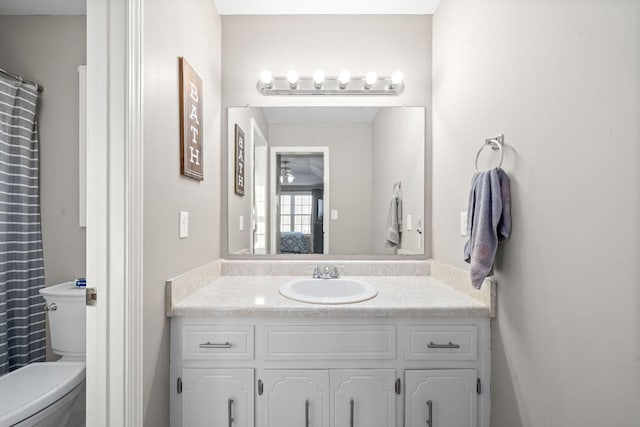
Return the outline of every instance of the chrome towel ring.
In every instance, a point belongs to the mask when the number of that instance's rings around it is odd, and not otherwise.
[[[485,147],[490,146],[494,150],[500,150],[500,159],[497,167],[500,168],[502,164],[504,155],[503,151],[504,139],[504,135],[502,134],[496,137],[486,139],[484,144],[480,148],[477,153],[475,161],[475,171],[479,173],[478,166],[478,161],[480,154]]]

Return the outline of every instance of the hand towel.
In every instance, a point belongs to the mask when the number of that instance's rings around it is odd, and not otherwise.
[[[508,175],[501,168],[494,168],[487,171],[474,174],[469,197],[467,230],[470,239],[465,243],[464,253],[465,261],[471,264],[471,283],[474,288],[480,289],[483,281],[492,272],[498,244],[508,239],[511,232],[511,207],[510,184]]]
[[[387,221],[385,247],[392,248],[400,246],[401,242],[402,220],[402,197],[399,195],[393,197],[390,203]]]

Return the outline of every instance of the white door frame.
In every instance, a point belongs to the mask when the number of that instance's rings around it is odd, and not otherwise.
[[[87,212],[86,253],[88,286],[97,288],[97,304],[87,307],[87,369],[86,373],[87,405],[87,425],[100,427],[123,426],[139,426],[143,424],[142,329],[142,209],[143,156],[142,152],[142,0],[87,0]]]
[[[276,254],[276,244],[277,216],[279,199],[276,196],[276,176],[275,172],[280,170],[280,165],[277,164],[277,154],[310,154],[323,153],[323,173],[324,188],[323,195],[323,254],[329,254],[329,236],[330,190],[329,157],[329,146],[272,146],[270,149],[270,177],[269,175],[270,189],[269,196],[271,200],[270,223],[270,239],[272,252]]]
[[[251,186],[252,184],[251,193],[251,235],[250,254],[256,254],[255,243],[255,236],[257,228],[257,218],[256,220],[257,213],[255,207],[256,179],[256,166],[255,168],[256,158],[256,146],[263,147],[268,150],[268,142],[254,118],[252,116],[251,121],[251,163],[252,179]],[[266,171],[260,171],[266,183],[268,181],[268,170]],[[265,246],[265,252],[268,250]],[[267,242],[265,242],[266,247]]]

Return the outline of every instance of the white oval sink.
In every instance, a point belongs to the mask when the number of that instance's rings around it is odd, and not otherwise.
[[[377,289],[369,283],[350,279],[341,279],[300,279],[283,284],[280,288],[281,295],[293,300],[310,303],[323,304],[343,304],[361,302],[372,298],[377,295]]]

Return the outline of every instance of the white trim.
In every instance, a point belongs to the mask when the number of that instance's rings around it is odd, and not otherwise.
[[[95,306],[87,307],[86,320],[87,369],[86,374],[86,418],[91,421],[93,427],[107,427],[109,422],[108,393],[108,342],[106,338],[108,327],[107,304],[107,247],[107,219],[107,194],[108,92],[108,37],[109,5],[105,1],[87,0],[87,177],[87,220],[86,243],[86,271],[88,286],[97,288],[98,300]]]
[[[86,198],[87,156],[87,94],[86,71],[86,65],[80,65],[78,68],[78,75],[79,97],[78,101],[79,107],[79,128],[78,149],[79,157],[78,161],[79,171],[79,227],[86,227]]]
[[[126,137],[125,220],[125,331],[125,347],[124,372],[125,376],[124,403],[124,418],[126,426],[142,426],[144,417],[143,398],[144,379],[143,372],[143,254],[144,167],[143,102],[143,5],[142,0],[128,0],[127,43],[127,58]]]
[[[270,238],[272,253],[277,253],[276,247],[277,211],[278,198],[276,196],[276,176],[274,172],[280,169],[276,162],[278,154],[301,154],[322,153],[324,164],[324,175],[323,179],[324,183],[323,200],[323,229],[324,233],[323,240],[323,254],[329,254],[330,234],[330,181],[329,146],[272,146],[270,149],[270,171],[271,171],[269,196],[271,200],[270,225]]]
[[[250,254],[256,254],[255,247],[255,235],[257,226],[255,204],[255,191],[256,187],[255,183],[256,179],[255,155],[256,137],[263,142],[259,145],[265,147],[268,151],[268,142],[261,130],[258,124],[252,116],[251,118],[251,150],[252,162],[251,166],[252,176],[251,203],[251,221],[250,225],[251,229],[250,244]],[[266,179],[268,182],[268,171],[266,171]],[[268,250],[265,246],[265,252]]]
[[[255,146],[254,129],[254,120],[252,116],[251,121],[251,133],[249,137],[245,136],[245,176],[248,164],[251,175],[249,180],[245,180],[245,188],[248,181],[250,184],[249,196],[250,202],[250,217],[245,222],[244,227],[248,227],[249,235],[249,253],[254,255],[254,220],[255,212],[254,208],[255,198],[255,154],[254,150]]]
[[[86,411],[88,424],[99,427],[116,426],[138,426],[143,424],[142,329],[142,202],[142,0],[87,0],[87,274],[88,286],[97,288],[98,298],[96,305],[87,308],[87,400]]]

